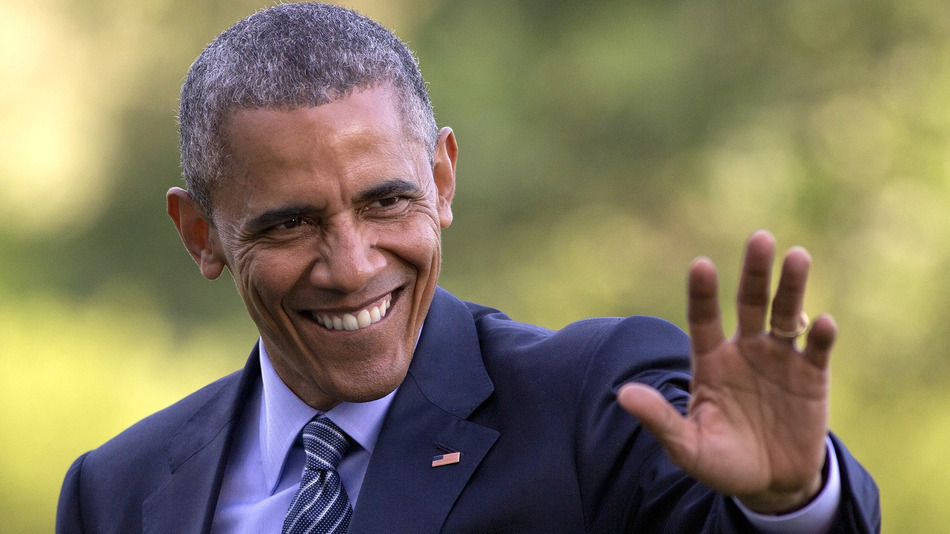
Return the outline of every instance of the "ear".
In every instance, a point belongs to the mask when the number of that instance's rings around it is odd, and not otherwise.
[[[177,187],[173,187],[167,193],[167,212],[173,221],[186,248],[198,265],[203,276],[210,280],[216,279],[223,271],[226,265],[223,254],[220,248],[217,233],[210,218],[187,191]]]
[[[433,156],[433,176],[438,192],[438,210],[441,228],[447,228],[453,220],[451,205],[455,191],[455,178],[458,147],[453,131],[446,126],[440,131]]]

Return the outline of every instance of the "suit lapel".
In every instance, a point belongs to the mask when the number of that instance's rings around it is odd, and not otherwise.
[[[435,532],[439,530],[458,496],[499,435],[497,431],[465,420],[493,392],[493,386],[482,361],[473,318],[467,307],[442,289],[438,289],[406,379],[397,393],[375,446],[349,530],[350,534],[388,532],[394,529],[415,532]],[[234,431],[253,385],[260,373],[258,354],[256,347],[239,379],[227,382],[170,439],[168,445],[169,480],[143,504],[144,532],[207,532],[211,525]],[[433,456],[450,452],[461,452],[459,462],[439,467],[431,467]]]
[[[400,531],[415,532],[438,532],[456,499],[499,435],[498,431],[465,420],[492,393],[493,387],[481,358],[479,342],[472,315],[466,306],[443,290],[439,289],[430,308],[424,329],[406,379],[398,391],[382,429],[370,462],[349,530],[351,534]],[[460,451],[460,462],[432,468],[433,456]]]
[[[186,532],[206,532],[210,529],[225,468],[229,446],[244,406],[260,371],[256,346],[238,380],[224,379],[222,387],[170,438],[167,446],[169,473],[168,482],[151,495],[143,505],[143,530],[147,533]]]

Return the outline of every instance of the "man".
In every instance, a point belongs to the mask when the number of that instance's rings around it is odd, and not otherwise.
[[[319,4],[290,4],[273,7],[236,24],[211,43],[191,68],[182,90],[180,119],[182,159],[188,190],[170,189],[166,205],[188,251],[209,280],[229,269],[261,336],[244,369],[147,418],[75,462],[66,476],[56,524],[59,532],[297,532],[583,532],[871,532],[881,528],[877,490],[869,476],[827,430],[828,362],[836,327],[827,315],[816,319],[801,350],[795,341],[806,329],[801,306],[810,259],[802,248],[787,253],[769,321],[769,276],[775,243],[762,231],[749,239],[738,294],[738,333],[729,341],[722,336],[714,267],[706,259],[695,262],[690,271],[689,314],[691,340],[667,322],[643,317],[581,321],[557,332],[514,322],[495,310],[460,301],[437,287],[441,230],[451,223],[458,144],[451,129],[437,130],[424,84],[410,51],[389,32],[353,12]]]

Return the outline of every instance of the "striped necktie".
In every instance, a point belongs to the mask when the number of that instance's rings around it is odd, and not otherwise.
[[[283,523],[282,534],[326,534],[345,533],[349,525],[352,509],[347,495],[337,471],[337,467],[349,443],[348,437],[332,421],[321,415],[308,423],[301,432],[306,456],[306,462],[300,486],[293,500]]]

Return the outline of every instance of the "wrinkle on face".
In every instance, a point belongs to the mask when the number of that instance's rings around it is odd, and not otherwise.
[[[389,88],[383,87],[356,92],[335,102],[311,108],[238,110],[226,124],[232,173],[219,186],[215,196],[216,229],[222,254],[279,375],[300,398],[320,409],[340,401],[367,401],[389,394],[405,377],[417,338],[434,293],[441,262],[441,234],[447,197],[436,183],[428,149],[406,136]],[[355,330],[326,328],[317,315],[357,313],[380,302],[392,302],[384,318]],[[450,176],[440,176],[440,183],[454,183],[454,158]]]

